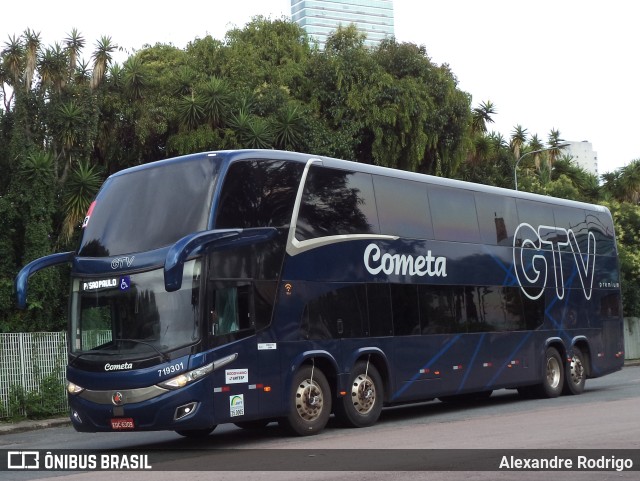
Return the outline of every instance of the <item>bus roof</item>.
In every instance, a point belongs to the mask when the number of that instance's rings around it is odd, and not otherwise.
[[[296,152],[264,149],[242,149],[240,150],[232,150],[212,151],[186,155],[144,164],[117,172],[112,177],[135,171],[159,167],[168,163],[192,161],[198,158],[222,158],[224,163],[229,163],[239,160],[267,158],[305,163],[311,159],[318,159],[327,167],[392,177],[430,184],[478,192],[547,203],[555,205],[604,212],[608,212],[607,208],[599,205],[538,194],[447,178],[412,172],[380,166],[316,155]]]

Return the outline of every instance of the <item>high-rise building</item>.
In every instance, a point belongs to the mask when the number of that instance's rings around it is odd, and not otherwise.
[[[565,154],[571,157],[573,162],[588,172],[598,176],[598,164],[597,153],[593,151],[592,144],[587,141],[576,142],[572,141],[567,141],[568,145],[561,150],[562,154]]]
[[[353,23],[362,32],[367,35],[365,46],[376,46],[386,37],[394,36],[393,0],[291,0],[291,10],[292,20],[302,27],[311,37],[318,41],[320,48],[324,48],[327,38],[341,25],[345,27]]]

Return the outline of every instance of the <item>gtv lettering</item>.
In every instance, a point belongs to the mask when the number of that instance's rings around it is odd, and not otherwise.
[[[529,224],[523,223],[516,228],[514,239],[513,260],[516,277],[523,293],[529,298],[533,300],[540,298],[549,282],[555,282],[556,295],[558,299],[563,299],[565,292],[565,275],[562,262],[563,256],[572,255],[576,266],[584,295],[587,300],[591,299],[595,267],[596,241],[595,236],[592,232],[588,232],[587,239],[587,251],[583,253],[580,249],[575,235],[572,229],[566,229],[553,226],[538,226],[537,230]],[[549,266],[543,250],[544,246],[548,246],[546,251],[552,253],[553,266]],[[517,248],[517,239],[522,239],[522,244]],[[549,275],[549,268],[553,268],[553,275]]]
[[[423,256],[416,256],[396,254],[382,253],[380,247],[373,243],[368,245],[364,252],[364,263],[367,270],[370,274],[376,275],[382,272],[388,275],[394,274],[401,275],[439,277],[447,277],[446,258],[433,256],[431,250],[427,250],[427,255]]]

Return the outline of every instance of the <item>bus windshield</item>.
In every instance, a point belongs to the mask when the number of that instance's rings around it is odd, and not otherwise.
[[[91,352],[92,355],[119,356],[129,359],[153,357],[196,342],[199,338],[200,260],[192,260],[185,264],[182,287],[177,292],[166,292],[162,269],[141,273],[108,278],[88,279],[77,278],[73,280],[71,307],[71,326],[72,340],[70,348],[72,353],[78,354]]]
[[[78,255],[92,257],[104,257],[151,250],[170,245],[186,235],[206,229],[209,217],[211,200],[215,187],[219,166],[213,159],[199,157],[191,160],[165,164],[161,167],[153,166],[111,177],[98,194],[85,220]]]

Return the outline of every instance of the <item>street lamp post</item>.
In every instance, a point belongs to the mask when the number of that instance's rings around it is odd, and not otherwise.
[[[514,182],[515,190],[518,191],[517,174],[517,168],[519,164],[522,159],[529,155],[540,153],[547,151],[563,148],[571,144],[568,142],[564,142],[554,146],[542,149],[527,152],[520,156],[516,162],[514,169]]]

